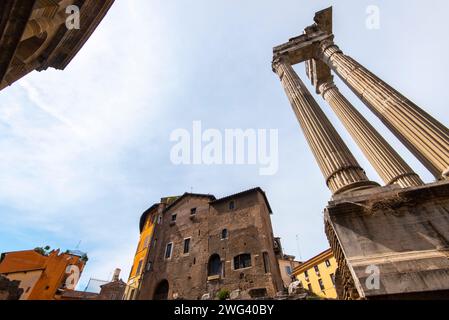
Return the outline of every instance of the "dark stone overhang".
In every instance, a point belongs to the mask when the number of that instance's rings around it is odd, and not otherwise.
[[[45,70],[50,67],[61,70],[65,69],[80,50],[101,22],[113,4],[115,0],[78,0],[73,3],[80,8],[80,30],[68,30],[64,24],[58,30],[52,41],[42,54],[42,59],[45,61],[38,70],[39,71]]]
[[[8,70],[28,21],[32,13],[36,0],[20,1],[22,0],[2,0],[0,3],[0,83],[2,82]]]

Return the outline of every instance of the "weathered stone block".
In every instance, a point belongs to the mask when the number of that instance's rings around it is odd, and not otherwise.
[[[424,186],[404,189],[387,187],[363,192],[357,192],[335,198],[325,210],[326,231],[340,268],[338,275],[342,298],[365,298],[369,299],[390,297],[399,298],[415,297],[420,298],[449,296],[449,182],[440,182]]]

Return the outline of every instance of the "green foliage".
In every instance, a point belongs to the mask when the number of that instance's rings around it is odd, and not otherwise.
[[[217,294],[217,298],[220,300],[226,300],[230,298],[230,293],[229,291],[225,289],[221,289]]]
[[[87,255],[88,254],[84,254],[81,258],[81,260],[85,262],[86,263],[87,263],[89,259]]]
[[[40,254],[46,256],[48,256],[50,252],[51,247],[47,245],[48,246],[42,247],[38,247],[33,250]]]

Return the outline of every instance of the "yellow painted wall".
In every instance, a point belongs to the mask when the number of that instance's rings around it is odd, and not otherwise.
[[[335,274],[338,265],[331,251],[328,250],[302,264],[302,265],[295,269],[293,273],[297,280],[301,282],[303,287],[308,291],[311,286],[311,291],[320,297],[330,299],[337,299],[337,293],[332,278]],[[320,278],[323,284],[324,289],[321,288],[319,282]],[[314,266],[318,267],[319,275],[315,270]],[[330,266],[326,266],[326,260],[330,262]],[[307,270],[308,277],[306,277],[306,272]]]
[[[130,276],[128,282],[128,286],[125,292],[125,298],[128,300],[133,299],[132,294],[133,289],[138,290],[141,276],[144,271],[146,267],[146,258],[148,254],[150,248],[149,247],[151,243],[152,237],[154,233],[154,228],[157,221],[155,215],[157,215],[157,212],[152,212],[154,213],[148,215],[148,216],[141,234],[140,235],[139,241],[131,270]],[[141,262],[141,266],[140,270],[138,270],[139,262]]]

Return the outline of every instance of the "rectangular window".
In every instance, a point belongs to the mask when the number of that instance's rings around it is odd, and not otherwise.
[[[177,214],[172,214],[171,219],[172,222],[176,222],[177,218]]]
[[[129,300],[133,300],[135,299],[136,291],[137,293],[136,289],[132,289],[130,292],[129,296]]]
[[[140,260],[138,264],[138,267],[137,267],[135,275],[137,276],[140,275],[141,270],[143,261],[144,260]]]
[[[316,272],[317,276],[321,276],[320,275],[319,267],[318,266],[314,266],[315,274]]]
[[[149,245],[150,240],[150,236],[147,236],[145,239],[144,244],[144,248],[143,246],[142,250],[148,247]]]
[[[190,249],[190,243],[191,239],[189,238],[187,239],[185,239],[184,242],[184,252],[182,253],[186,254],[189,253]]]
[[[222,231],[221,238],[223,240],[228,238],[228,231],[227,229],[223,229]]]
[[[291,266],[285,266],[285,270],[288,275],[291,276],[292,274],[292,270]]]
[[[198,208],[192,208],[191,211],[191,215],[196,215],[197,209]]]
[[[166,247],[165,255],[165,259],[167,259],[171,258],[172,255],[173,243],[168,243]]]
[[[318,280],[321,291],[324,291],[325,289],[322,279],[320,279]]]
[[[270,267],[269,256],[267,252],[264,252],[263,255],[264,269],[265,273],[269,273],[270,271]]]
[[[330,274],[330,277],[334,287],[335,287],[335,274]]]
[[[325,261],[326,267],[330,267],[331,265],[330,261],[328,260]]]
[[[249,254],[241,254],[241,255],[234,257],[234,269],[236,270],[240,269],[247,268],[251,267],[251,255]]]
[[[236,202],[233,201],[229,202],[229,208],[230,210],[234,210],[235,208],[235,203]]]
[[[152,271],[152,263],[150,260],[147,265],[147,271]]]
[[[307,269],[304,273],[305,277],[305,278],[308,282],[309,278],[308,271]]]
[[[313,292],[312,287],[312,286],[309,282],[308,287],[308,291]]]

